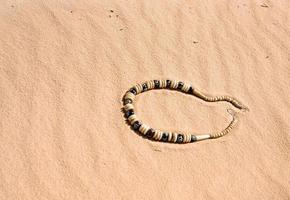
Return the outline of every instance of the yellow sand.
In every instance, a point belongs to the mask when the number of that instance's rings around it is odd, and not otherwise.
[[[135,1],[29,1],[3,1],[0,6],[0,200],[48,200],[69,199],[73,200],[106,199],[215,199],[261,199],[290,200],[290,160],[289,155],[290,135],[290,5],[289,1],[164,1],[151,0]],[[121,98],[127,89],[137,83],[158,78],[171,78],[191,83],[202,91],[213,95],[226,94],[234,96],[250,108],[250,112],[241,114],[238,126],[228,135],[219,139],[184,145],[167,144],[149,141],[135,134],[125,122],[121,109],[122,105]],[[226,103],[206,103],[195,97],[171,91],[159,90],[141,94],[136,99],[136,112],[143,121],[155,128],[174,131],[204,133],[222,130],[232,118],[225,110],[233,107]]]

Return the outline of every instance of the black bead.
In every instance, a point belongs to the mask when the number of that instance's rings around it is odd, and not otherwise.
[[[146,83],[143,83],[142,85],[143,91],[147,91],[148,89],[148,87]]]
[[[197,139],[195,135],[191,135],[191,142],[193,142],[197,141]]]
[[[163,133],[162,136],[161,141],[165,142],[168,141],[169,134],[167,133]]]
[[[128,110],[125,112],[125,117],[128,118],[132,115],[134,114],[134,110],[132,109]]]
[[[154,80],[154,88],[160,88],[160,81],[158,80]]]
[[[189,94],[193,94],[193,87],[192,89],[191,85],[188,91]]]
[[[137,93],[137,92],[135,88],[132,88],[128,91],[134,94],[135,96]]]
[[[124,101],[124,105],[129,104],[131,104],[133,101],[130,99],[125,99]]]
[[[166,80],[166,87],[169,88],[170,88],[171,82],[171,80]]]
[[[178,143],[182,143],[184,138],[185,137],[181,134],[178,134],[176,142]]]
[[[133,129],[137,131],[138,129],[139,131],[139,129],[141,125],[142,124],[138,121],[137,121],[133,123]]]
[[[179,82],[178,85],[177,89],[180,90],[181,90],[184,84],[183,82]]]
[[[152,138],[154,135],[155,131],[151,128],[146,132],[146,136],[149,138]]]

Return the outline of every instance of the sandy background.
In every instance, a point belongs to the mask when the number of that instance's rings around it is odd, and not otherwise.
[[[62,1],[17,1],[2,1],[0,5],[0,194],[0,200],[89,199],[272,199],[290,200],[290,161],[289,157],[290,109],[290,5],[289,1],[159,1]],[[121,110],[121,97],[127,89],[136,83],[157,78],[170,78],[189,82],[201,90],[210,94],[229,94],[236,97],[252,110],[240,116],[239,126],[230,134],[220,139],[184,145],[157,143],[144,139],[133,132],[125,123]],[[225,110],[232,106],[225,103],[206,103],[196,98],[175,92],[162,90],[141,94],[136,101],[137,112],[141,119],[155,128],[202,133],[223,129],[231,119]]]

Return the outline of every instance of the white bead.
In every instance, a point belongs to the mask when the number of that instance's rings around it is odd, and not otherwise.
[[[199,141],[207,139],[211,138],[209,137],[211,136],[207,134],[205,135],[196,135],[196,140]]]
[[[134,109],[134,108],[133,104],[126,104],[123,108],[125,108],[123,109],[127,111],[128,110]]]
[[[125,99],[131,99],[133,101],[135,97],[135,95],[133,93],[129,92],[128,91],[125,95]]]

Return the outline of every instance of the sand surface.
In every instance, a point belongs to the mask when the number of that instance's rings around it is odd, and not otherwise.
[[[35,1],[11,0],[0,3],[0,196],[1,200],[116,199],[204,199],[208,200],[225,199],[257,199],[290,200],[290,161],[289,156],[290,136],[290,53],[290,1],[156,1],[92,1]],[[191,83],[196,87],[209,94],[229,94],[239,99],[250,108],[250,112],[241,114],[239,123],[232,133],[219,139],[184,145],[165,144],[147,140],[134,133],[125,123],[121,109],[122,105],[121,98],[127,89],[136,83],[159,78],[171,78]],[[233,107],[226,103],[206,103],[197,98],[172,91],[149,91],[136,98],[136,110],[142,120],[153,127],[163,130],[203,133],[222,130],[231,119],[225,109]]]

